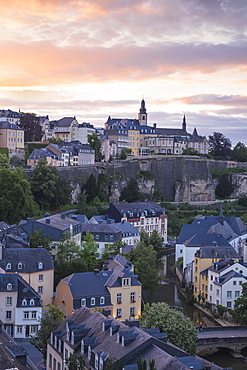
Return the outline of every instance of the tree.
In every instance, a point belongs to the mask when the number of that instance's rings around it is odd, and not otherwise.
[[[150,244],[152,245],[156,252],[160,252],[162,249],[162,237],[160,237],[157,230],[153,230],[153,231],[150,237]]]
[[[15,155],[11,157],[10,160],[10,165],[16,167],[22,167],[23,165],[23,161],[16,155]]]
[[[65,204],[69,203],[71,195],[72,188],[67,180],[63,177],[59,175],[57,169],[47,165],[46,159],[39,159],[38,163],[32,173],[32,176],[30,181],[31,185],[31,189],[35,200],[43,210],[54,210],[60,207]]]
[[[192,355],[195,354],[196,346],[197,335],[197,331],[193,324],[189,318],[184,319],[182,313],[171,308],[164,302],[159,302],[157,303],[152,303],[151,307],[147,304],[145,305],[145,309],[142,314],[141,321],[141,325],[143,329],[147,329],[156,327],[160,329],[161,332],[166,332],[168,336],[168,341],[185,351]]]
[[[132,152],[132,150],[127,148],[123,148],[121,151],[119,158],[119,159],[124,160],[128,157],[127,156],[131,154]]]
[[[238,323],[241,325],[247,325],[247,283],[243,283],[245,284],[242,284],[242,293],[240,297],[235,300],[235,302],[233,314],[236,321]]]
[[[83,259],[86,263],[87,267],[87,271],[91,271],[94,269],[96,262],[96,257],[98,257],[97,252],[97,244],[94,239],[93,235],[88,231],[87,231],[85,236],[84,237],[82,245],[83,248],[81,254]]]
[[[39,330],[37,333],[30,341],[43,355],[44,359],[46,359],[47,351],[47,341],[50,336],[52,331],[56,329],[62,322],[64,318],[64,314],[61,308],[59,307],[55,307],[54,305],[50,304],[46,306],[48,306],[48,311],[44,313],[42,318],[41,319],[41,325]]]
[[[138,276],[138,280],[142,283],[144,290],[149,288],[152,294],[156,291],[158,283],[158,273],[156,267],[156,253],[154,249],[149,246],[145,246],[141,241],[138,246],[127,254],[126,258],[130,260],[134,264],[135,268],[135,272]]]
[[[226,198],[233,192],[234,188],[231,182],[231,180],[227,174],[223,174],[219,179],[219,181],[215,189],[215,193],[217,197],[222,198]]]
[[[86,194],[87,205],[88,204],[90,204],[93,200],[93,199],[97,197],[99,193],[99,187],[98,187],[96,179],[94,175],[92,174],[91,174],[88,179],[84,185],[82,190],[85,190]]]
[[[6,154],[1,154],[0,152],[0,169],[8,169],[10,167],[8,158]]]
[[[34,230],[33,233],[29,234],[29,240],[31,249],[32,248],[36,248],[39,246],[41,246],[49,251],[50,251],[50,247],[51,239],[48,237],[47,237],[40,232],[40,230]]]
[[[237,161],[242,162],[247,162],[247,148],[243,143],[239,142],[238,142],[234,148],[231,153],[231,158]]]
[[[89,134],[87,137],[89,146],[93,149],[95,150],[95,158],[96,162],[102,161],[103,157],[101,150],[101,143],[96,133],[92,133],[94,134]]]
[[[15,170],[5,168],[0,170],[0,218],[6,222],[11,224],[15,223],[19,223],[20,220],[38,214],[38,209],[37,205],[34,201],[31,191],[29,182],[25,178],[23,169],[19,168]]]
[[[240,206],[247,207],[247,194],[245,193],[246,194],[242,194],[239,196],[238,203]]]
[[[86,369],[85,362],[82,355],[80,354],[78,358],[74,352],[73,354],[71,353],[69,358],[68,358],[66,362],[67,364],[67,369],[70,370],[82,370]]]
[[[139,200],[140,196],[139,190],[138,187],[138,183],[136,179],[130,179],[126,187],[124,187],[121,193],[120,197],[120,201],[124,201],[123,200],[129,203],[134,202]]]
[[[123,248],[124,248],[126,244],[122,241],[122,238],[119,239],[119,240],[113,243],[105,245],[105,247],[103,251],[101,259],[104,261],[107,260],[109,260],[111,256],[113,257],[120,253],[122,247]]]
[[[196,149],[190,148],[186,148],[185,150],[184,148],[182,155],[199,155],[198,151],[194,150]]]
[[[230,140],[221,133],[219,132],[214,132],[212,136],[209,136],[209,139],[210,153],[216,156],[226,157],[230,155],[231,151],[231,144]]]
[[[36,116],[36,114],[30,113],[25,113],[27,114],[22,114],[20,118],[20,122],[19,126],[23,129],[24,129],[24,140],[29,142],[36,141],[41,141],[43,133],[42,130],[42,126],[41,128],[39,117]]]

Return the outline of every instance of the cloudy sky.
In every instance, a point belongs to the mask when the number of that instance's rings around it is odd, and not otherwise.
[[[79,122],[89,122],[101,127],[108,117],[136,118],[139,110],[141,98],[145,98],[150,126],[155,121],[159,127],[180,127],[184,112],[187,119],[187,126],[190,133],[196,126],[199,134],[209,135],[218,130],[231,139],[233,145],[240,141],[247,145],[247,0],[241,0],[78,0],[0,0],[0,108],[34,112],[40,115],[49,115],[50,119],[58,119],[64,116],[76,116]]]

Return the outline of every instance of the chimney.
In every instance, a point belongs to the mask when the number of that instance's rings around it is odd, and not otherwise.
[[[50,219],[46,219],[46,224],[50,224]]]
[[[64,219],[65,219],[65,214],[61,214],[61,218]]]
[[[155,128],[156,130],[157,124],[158,123],[153,123],[153,128]]]
[[[111,315],[111,310],[108,308],[103,308],[102,313],[105,317],[109,317],[107,316]]]

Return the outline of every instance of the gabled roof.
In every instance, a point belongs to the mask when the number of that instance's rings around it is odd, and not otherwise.
[[[200,248],[196,253],[196,257],[201,258],[228,258],[226,259],[234,258],[239,258],[239,256],[235,250],[235,249],[230,245],[226,247],[224,246],[205,246]]]
[[[110,295],[106,287],[107,282],[113,273],[113,271],[98,271],[94,272],[75,273],[61,280],[66,283],[67,283],[70,289],[73,299],[79,298],[83,298],[101,296],[105,296]]]
[[[88,232],[95,233],[100,232],[114,234],[120,233],[120,230],[112,226],[110,225],[112,224],[102,223],[88,223],[86,224],[82,224],[82,232],[90,231]]]
[[[121,231],[122,234],[127,233],[131,233],[129,234],[134,235],[139,234],[139,229],[134,226],[129,222],[128,221],[124,221],[124,222],[113,223],[110,225],[117,229]]]
[[[64,117],[60,119],[55,121],[52,121],[53,124],[54,122],[54,127],[70,127],[70,126],[75,119],[75,117]]]
[[[7,270],[10,272],[31,273],[39,271],[54,270],[54,263],[52,257],[48,251],[44,248],[5,248],[2,252],[4,257],[0,261],[0,267],[6,270],[6,265],[10,262],[11,268]],[[41,269],[38,268],[38,265],[41,261],[44,267]],[[18,269],[18,264],[21,262],[22,268]]]
[[[205,247],[203,246],[214,247],[220,247],[224,246],[230,248],[231,246],[221,234],[211,233],[197,233],[184,243],[187,247],[196,247],[200,246]]]

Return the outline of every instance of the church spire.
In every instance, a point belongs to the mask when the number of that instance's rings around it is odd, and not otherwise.
[[[145,106],[145,101],[146,100],[142,99],[141,104],[141,108],[140,108],[138,116],[140,126],[141,125],[147,125],[147,114]]]
[[[185,113],[184,115],[182,124],[182,128],[185,132],[186,130],[186,122]]]

